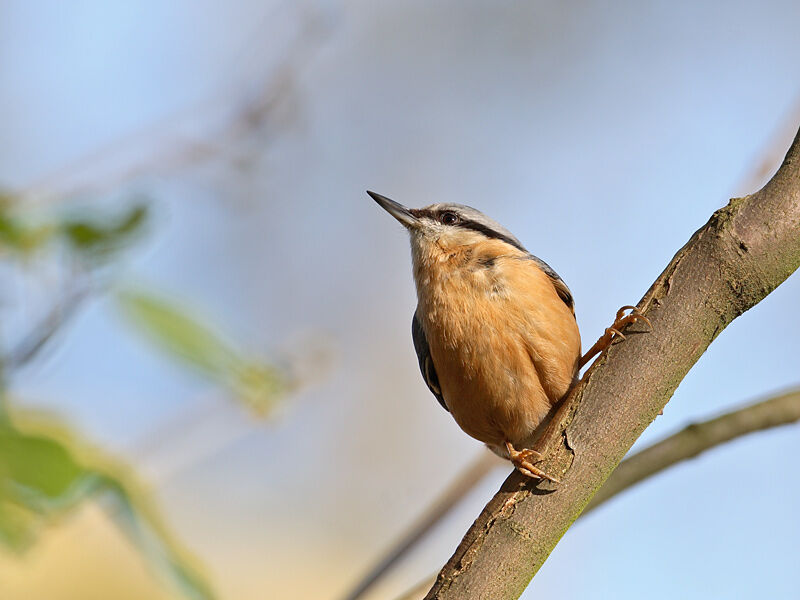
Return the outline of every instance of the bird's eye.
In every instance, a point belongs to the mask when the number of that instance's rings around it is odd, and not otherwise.
[[[454,225],[459,222],[459,216],[452,212],[445,212],[440,215],[440,223],[447,225]]]

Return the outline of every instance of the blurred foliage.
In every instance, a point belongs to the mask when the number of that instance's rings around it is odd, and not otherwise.
[[[68,515],[84,500],[91,498],[101,501],[127,536],[151,562],[179,586],[186,596],[196,600],[212,599],[215,595],[186,555],[170,538],[143,494],[137,491],[125,469],[96,450],[82,447],[65,428],[40,416],[10,420],[6,414],[0,421],[0,545],[16,553],[23,553],[36,541],[37,535],[44,527]],[[29,421],[21,427],[21,421]]]
[[[27,552],[47,526],[73,513],[84,500],[96,500],[145,557],[180,587],[184,595],[195,600],[213,599],[210,588],[186,554],[172,541],[128,469],[86,445],[64,427],[43,417],[20,419],[21,413],[7,405],[6,376],[30,360],[75,311],[54,310],[55,320],[46,319],[44,330],[21,360],[12,360],[16,354],[5,348],[0,356],[0,548],[19,554]],[[87,210],[59,215],[40,215],[0,190],[0,258],[17,261],[22,276],[36,278],[37,270],[49,262],[65,271],[68,288],[105,271],[142,233],[151,217],[149,206],[140,200],[132,201],[114,215],[104,210]],[[236,399],[258,415],[269,414],[288,387],[284,376],[275,368],[240,351],[184,308],[152,292],[122,288],[112,296],[134,328],[168,356],[230,390]],[[55,310],[67,303],[61,288],[52,300]],[[89,285],[87,289],[98,294],[103,287]]]
[[[52,238],[54,229],[49,225],[33,225],[27,224],[6,211],[0,211],[0,248],[18,253],[26,256],[39,248]]]
[[[217,383],[229,389],[238,400],[256,414],[262,416],[270,413],[281,395],[287,391],[287,382],[278,369],[248,356],[234,347],[199,319],[190,315],[189,310],[173,301],[143,290],[123,289],[116,293],[115,298],[122,312],[135,327],[136,331],[178,361],[195,369]]]
[[[45,249],[50,244],[61,243],[78,258],[102,262],[113,258],[118,251],[130,245],[142,231],[149,218],[149,205],[142,200],[133,201],[123,214],[115,215],[99,215],[85,211],[81,214],[64,215],[45,219],[37,219],[26,213],[8,196],[0,195],[0,249],[8,253],[24,257]]]
[[[87,215],[80,218],[74,217],[66,217],[61,221],[59,229],[64,238],[75,251],[88,256],[108,258],[118,251],[131,243],[141,233],[149,215],[149,209],[147,204],[140,202],[135,202],[128,208],[126,212],[115,219],[101,219],[93,218]]]

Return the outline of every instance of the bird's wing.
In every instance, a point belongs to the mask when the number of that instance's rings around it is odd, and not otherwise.
[[[424,332],[415,311],[412,321],[412,336],[415,350],[417,354],[420,370],[427,386],[436,398],[442,407],[449,412],[442,395],[438,377],[431,355],[429,345]]]
[[[573,297],[568,287],[558,274],[544,261],[533,255],[529,255],[530,259],[534,261],[544,272],[549,277],[553,284],[558,295],[570,309],[574,315],[575,313]]]

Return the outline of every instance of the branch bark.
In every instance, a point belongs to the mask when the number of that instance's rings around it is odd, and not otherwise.
[[[800,421],[800,389],[796,389],[724,414],[713,419],[691,425],[625,459],[614,471],[579,517],[584,517],[591,511],[629,488],[681,462],[697,456],[717,446],[740,437],[756,432],[794,423]],[[408,590],[395,600],[409,600],[422,597],[424,590],[429,588],[435,581],[436,577],[432,575]]]
[[[562,483],[534,482],[517,473],[512,474],[474,522],[425,599],[430,600],[473,598],[503,600],[519,597],[566,530],[580,514],[635,441],[668,402],[675,389],[717,335],[737,317],[763,299],[800,266],[800,136],[799,132],[780,168],[764,188],[754,194],[734,199],[712,216],[677,253],[637,306],[652,321],[653,333],[635,336],[644,329],[638,324],[628,327],[626,343],[615,345],[590,368],[559,409],[539,447],[545,450],[544,470],[560,478]]]

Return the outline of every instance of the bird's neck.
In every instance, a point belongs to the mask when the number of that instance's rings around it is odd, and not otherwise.
[[[526,256],[520,250],[500,240],[488,239],[477,243],[455,246],[445,246],[435,242],[412,245],[413,272],[417,290],[418,302],[430,314],[435,315],[443,309],[450,310],[466,302],[470,294],[487,292],[498,274],[498,269],[502,269],[499,258],[520,258]]]

